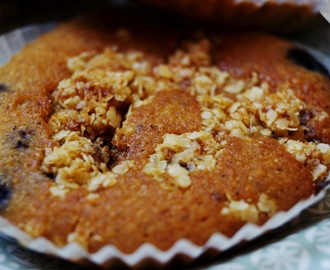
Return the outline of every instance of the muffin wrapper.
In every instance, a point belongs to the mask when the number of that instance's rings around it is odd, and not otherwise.
[[[214,233],[203,246],[198,246],[186,239],[180,239],[168,250],[164,251],[159,249],[150,243],[146,243],[142,245],[134,252],[130,254],[123,253],[114,246],[108,245],[94,253],[88,253],[83,247],[76,243],[72,243],[60,248],[55,245],[44,237],[33,238],[4,218],[0,217],[0,232],[12,237],[24,246],[29,249],[66,259],[80,263],[92,263],[104,267],[108,267],[118,260],[132,267],[138,266],[147,261],[151,261],[158,264],[165,265],[175,258],[179,257],[189,262],[211,250],[216,251],[216,255],[241,243],[250,241],[258,237],[271,230],[275,229],[298,216],[300,212],[316,203],[326,196],[328,187],[318,193],[305,200],[299,202],[287,212],[278,212],[262,226],[257,226],[253,224],[247,224],[240,229],[233,237],[229,238],[219,233]],[[26,44],[35,39],[41,34],[54,28],[55,23],[48,23],[50,24],[34,25],[25,27],[6,34],[0,37],[0,66],[6,64],[14,54],[23,48]],[[319,52],[301,45],[306,49],[330,71],[330,59]],[[330,180],[329,174],[328,180]]]
[[[321,8],[321,12],[320,10],[321,13],[328,21],[330,24],[330,0],[323,0],[323,4]]]
[[[170,0],[166,1],[160,0],[135,0],[135,1],[155,7],[164,10],[176,13],[183,16],[201,21],[209,24],[232,29],[249,29],[264,30],[279,33],[290,33],[304,27],[313,22],[315,15],[319,13],[323,5],[323,0],[233,0],[206,1],[198,0]]]
[[[285,3],[292,3],[298,6],[302,6],[305,5],[311,7],[311,10],[312,8],[313,12],[318,13],[322,7],[323,5],[323,0],[275,0],[271,2],[281,5]],[[268,0],[234,0],[234,2],[238,4],[244,2],[249,2],[254,4],[260,7],[264,5],[266,3],[270,1]]]

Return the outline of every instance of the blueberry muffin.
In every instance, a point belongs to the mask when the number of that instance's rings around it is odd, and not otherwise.
[[[209,0],[205,1],[201,0],[147,0],[136,0],[136,2],[155,8],[162,10],[171,14],[176,14],[186,18],[195,19],[204,23],[226,27],[242,29],[255,29],[286,33],[299,29],[313,21],[313,17],[319,12],[322,2],[317,0],[316,1],[310,0],[306,1],[294,0],[281,1],[271,0],[262,1],[254,0]]]
[[[45,237],[60,247],[75,241],[91,252],[95,252],[106,245],[112,245],[125,253],[131,253],[144,243],[150,243],[163,250],[169,249],[178,239],[188,239],[198,245],[204,245],[213,233],[218,232],[231,237],[246,223],[262,225],[279,211],[287,211],[298,202],[311,196],[327,177],[330,166],[330,84],[328,71],[304,50],[274,36],[255,32],[243,33],[224,33],[186,28],[181,20],[165,22],[159,15],[110,11],[109,14],[95,14],[63,24],[28,45],[0,70],[1,93],[0,104],[0,176],[1,216],[33,237]]]

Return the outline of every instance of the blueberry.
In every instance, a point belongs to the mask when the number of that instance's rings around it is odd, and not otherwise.
[[[4,91],[8,90],[8,86],[2,83],[0,83],[0,92],[4,92]]]
[[[330,75],[328,70],[319,62],[311,55],[306,51],[302,49],[295,47],[290,49],[289,50],[287,54],[287,58],[294,63],[309,70],[321,73],[322,74],[328,76]]]
[[[0,182],[0,212],[4,210],[8,203],[10,197],[11,191],[9,187],[5,184],[1,184]]]
[[[325,181],[316,182],[315,186],[315,190],[314,192],[316,195],[322,190],[329,185],[330,185],[330,180],[323,180]]]
[[[24,126],[22,127],[13,126],[13,131],[10,135],[10,141],[12,141],[14,145],[12,146],[16,149],[22,150],[26,149],[30,147],[30,143],[31,137],[32,135],[33,137],[34,131]]]

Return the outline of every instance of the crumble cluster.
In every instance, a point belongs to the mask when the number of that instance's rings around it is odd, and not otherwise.
[[[158,145],[144,167],[143,172],[159,182],[162,188],[176,187],[186,189],[193,184],[190,177],[192,173],[214,170],[218,158],[226,146],[228,137],[238,137],[247,141],[256,136],[266,136],[275,138],[299,161],[307,165],[312,173],[314,180],[324,180],[329,173],[330,161],[330,146],[324,143],[310,142],[304,139],[304,131],[309,128],[300,124],[299,114],[307,106],[289,89],[282,89],[272,92],[267,84],[259,81],[258,74],[252,73],[249,80],[239,80],[211,65],[210,43],[206,38],[196,42],[187,42],[164,62],[159,62],[139,51],[122,52],[116,47],[108,48],[100,54],[93,52],[86,52],[70,59],[67,66],[72,72],[72,76],[60,82],[53,94],[54,110],[48,122],[54,132],[53,139],[56,143],[55,147],[46,149],[42,167],[43,171],[55,179],[50,192],[55,196],[64,196],[69,191],[83,186],[88,190],[90,199],[97,197],[97,190],[115,187],[118,176],[124,174],[134,167],[134,160],[127,160],[118,164],[112,161],[111,139],[119,128],[130,130],[129,122],[123,122],[136,107],[146,106],[152,101],[153,93],[164,90],[183,89],[196,98],[202,109],[202,130],[178,135],[174,134],[165,134],[162,143]],[[271,216],[276,212],[276,204],[268,198],[266,194],[261,194],[257,204],[253,205],[245,201],[234,201],[227,195],[228,206],[222,209],[222,214],[236,212],[246,221],[256,221],[260,210]],[[325,111],[320,117],[329,117]]]

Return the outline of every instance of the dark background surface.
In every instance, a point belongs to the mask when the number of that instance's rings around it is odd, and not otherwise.
[[[101,0],[0,0],[0,32],[6,32],[14,28],[20,27],[28,24],[49,21],[59,21],[68,19],[80,13],[96,8],[100,8],[114,4],[119,4],[127,1]]]
[[[142,7],[130,0],[0,0],[0,34],[8,32],[16,28],[37,23],[64,21],[83,13],[93,9],[116,6],[132,6],[136,8]],[[330,55],[330,25],[321,15],[317,15],[307,26],[303,28],[282,36],[291,39],[295,39],[303,42],[329,55]]]

